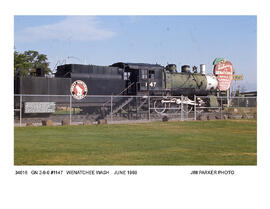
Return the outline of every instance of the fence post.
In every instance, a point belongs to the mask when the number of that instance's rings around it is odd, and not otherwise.
[[[194,95],[194,103],[195,101],[194,108],[194,120],[196,120],[196,95]]]
[[[72,96],[70,94],[69,98],[70,96],[70,126],[72,122],[71,114],[72,116]]]
[[[222,98],[221,96],[221,100],[220,109],[221,119],[223,119],[222,116],[222,110],[223,105],[222,101],[223,103]]]
[[[230,106],[230,96],[229,93],[230,95],[229,91],[230,92],[228,88],[227,93],[227,105],[228,109]]]
[[[150,96],[148,94],[148,120],[150,120]]]
[[[183,121],[183,95],[181,95],[181,121]]]
[[[22,118],[22,94],[20,94],[20,126],[21,128]]]
[[[111,95],[111,102],[110,106],[111,112],[110,117],[111,123],[113,119],[113,104],[112,106],[113,102],[113,97]]]

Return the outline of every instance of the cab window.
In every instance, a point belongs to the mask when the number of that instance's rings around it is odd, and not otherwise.
[[[149,70],[149,79],[154,79],[155,77],[155,71],[153,70]]]
[[[143,79],[147,79],[147,70],[141,70],[141,78]]]

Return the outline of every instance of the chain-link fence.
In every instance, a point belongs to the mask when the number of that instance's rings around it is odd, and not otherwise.
[[[55,125],[82,124],[111,123],[117,123],[137,121],[143,121],[194,120],[240,118],[249,118],[256,117],[257,97],[233,97],[229,98],[225,97],[205,96],[195,96],[191,99],[184,96],[120,96],[87,96],[80,100],[76,100],[70,95],[14,95],[14,122],[16,126],[35,125],[45,125],[49,122]]]
[[[195,106],[196,112],[195,110],[196,117],[195,115],[195,119],[203,119],[201,120],[210,119],[235,119],[252,118],[256,118],[257,116],[257,97],[226,97],[204,96],[195,96],[196,100],[203,101],[204,104],[200,105],[202,106]]]

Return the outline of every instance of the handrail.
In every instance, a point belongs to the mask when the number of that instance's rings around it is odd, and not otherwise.
[[[132,83],[127,87],[123,90],[117,95],[115,96],[119,96],[120,95],[132,86],[135,82]]]
[[[117,95],[115,96],[120,96],[121,94],[127,90],[133,85],[136,83],[134,82],[132,83],[127,87],[123,90]],[[109,100],[103,104],[103,107],[111,101],[112,100]]]

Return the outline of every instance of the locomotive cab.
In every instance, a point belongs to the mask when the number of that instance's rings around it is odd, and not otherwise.
[[[112,65],[113,67],[117,67],[122,68],[124,72],[123,79],[125,80],[126,92],[125,94],[130,95],[154,95],[159,93],[162,89],[162,73],[164,68],[160,65],[149,64],[141,63],[124,63],[120,62]]]

